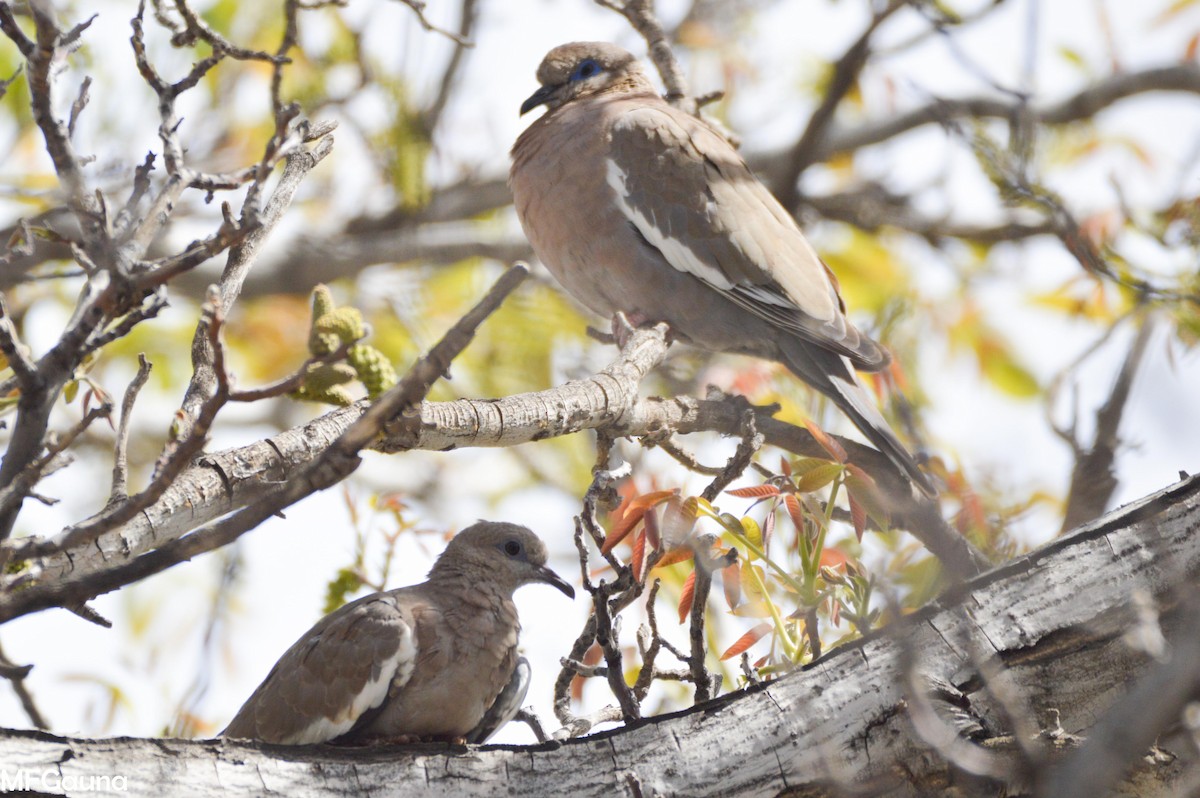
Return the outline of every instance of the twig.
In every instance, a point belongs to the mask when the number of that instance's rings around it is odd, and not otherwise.
[[[749,466],[753,457],[764,443],[764,438],[756,429],[754,409],[747,409],[742,416],[741,440],[734,454],[712,482],[704,490],[701,495],[705,500],[712,502],[730,484],[744,473]]]
[[[643,446],[659,448],[677,462],[690,471],[705,476],[718,477],[724,472],[726,467],[706,466],[699,462],[697,458],[677,445],[671,440],[658,440],[644,435],[639,441]]]
[[[469,47],[474,46],[471,42],[463,36],[441,28],[431,23],[426,17],[424,13],[424,9],[426,4],[423,0],[400,0],[413,11],[419,22],[425,30],[445,36],[460,46]]]
[[[89,100],[89,91],[92,81],[91,76],[86,76],[82,81],[79,93],[71,108],[68,125],[68,137],[73,137],[77,120],[79,116],[87,105]]]
[[[855,85],[870,55],[870,42],[876,31],[893,13],[908,4],[908,0],[891,0],[883,9],[875,13],[866,29],[834,65],[833,74],[821,102],[813,112],[803,133],[791,150],[782,174],[776,186],[776,194],[781,204],[786,208],[794,208],[799,198],[799,179],[804,170],[819,159],[819,147],[826,134],[837,108]]]
[[[25,346],[20,341],[19,333],[10,316],[3,294],[0,294],[0,351],[5,357],[23,391],[32,393],[38,391],[40,379],[36,365],[30,358]]]
[[[49,725],[39,710],[33,697],[25,684],[25,680],[32,668],[32,665],[16,666],[0,648],[0,677],[9,680],[10,684],[31,724],[36,728],[44,731],[49,729]]]
[[[1155,328],[1155,316],[1147,315],[1142,323],[1126,357],[1108,398],[1096,412],[1095,431],[1091,447],[1086,451],[1076,448],[1076,463],[1073,471],[1061,531],[1065,532],[1102,514],[1118,485],[1113,466],[1120,443],[1119,429],[1135,377]]]
[[[64,608],[82,619],[106,629],[112,628],[112,623],[88,604],[82,602],[77,604],[64,605]]]
[[[23,70],[23,65],[18,65],[12,76],[6,79],[0,79],[0,100],[5,96],[10,85],[19,77]]]
[[[313,365],[334,363],[343,360],[349,350],[356,344],[351,342],[342,342],[336,350],[327,354],[311,356],[292,374],[273,383],[253,389],[239,390],[230,390],[230,401],[246,403],[258,401],[294,392],[303,385],[309,369]]]
[[[551,735],[551,739],[561,741],[574,738],[586,733],[599,724],[609,722],[618,722],[622,720],[622,711],[618,706],[608,705],[588,715],[582,716],[570,716],[563,726]]]
[[[545,743],[550,739],[536,714],[527,708],[522,708],[514,715],[512,720],[525,723],[532,731],[539,743]]]
[[[694,589],[690,615],[689,635],[690,643],[690,654],[686,660],[695,689],[694,703],[699,704],[711,698],[720,680],[719,674],[714,681],[706,668],[707,644],[705,633],[705,619],[713,569],[726,567],[736,561],[738,551],[732,547],[724,556],[713,559],[709,553],[716,539],[706,535],[695,537],[692,544],[694,553],[695,571]]]
[[[156,158],[155,152],[148,152],[143,162],[135,170],[133,182],[129,197],[115,218],[114,223],[114,230],[118,240],[124,242],[135,227],[141,220],[136,217],[136,207],[151,189],[150,174],[153,170]]]
[[[95,420],[109,416],[112,409],[111,404],[105,403],[89,410],[87,414],[56,441],[46,447],[45,453],[35,458],[7,485],[0,489],[0,516],[13,514],[39,481],[58,456],[67,450],[71,445]]]
[[[462,0],[460,4],[459,27],[452,54],[439,83],[439,89],[433,101],[422,115],[423,126],[427,135],[432,135],[441,119],[456,83],[456,79],[465,60],[467,49],[472,46],[470,40],[478,15],[478,0]]]
[[[646,601],[647,623],[639,629],[637,640],[642,661],[642,667],[633,687],[634,694],[639,702],[644,700],[655,677],[655,663],[663,642],[658,632],[655,603],[662,580],[656,578],[650,588]]]
[[[690,114],[696,115],[699,106],[695,100],[690,98],[683,73],[672,51],[666,34],[654,11],[652,0],[594,0],[597,4],[621,14],[647,43],[649,54],[659,72],[667,91],[665,97],[672,104]]]
[[[617,700],[625,720],[634,720],[641,716],[639,703],[625,680],[620,646],[615,634],[614,621],[608,599],[611,586],[602,581],[598,584],[593,603],[596,630],[595,641],[601,648],[607,664],[606,677],[610,688]]]
[[[185,0],[174,0],[174,4],[186,26],[183,30],[176,33],[172,40],[172,44],[177,47],[193,45],[197,39],[207,42],[218,53],[240,60],[253,60],[280,63],[282,57],[265,52],[241,47],[232,43],[211,28],[193,11]]]
[[[128,386],[123,398],[114,451],[114,461],[110,502],[121,502],[128,497],[127,491],[128,473],[127,451],[131,413],[138,394],[147,381],[152,367],[142,352],[138,356],[139,365],[138,372]]]

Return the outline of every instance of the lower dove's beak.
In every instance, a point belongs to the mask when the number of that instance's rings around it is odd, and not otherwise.
[[[573,599],[575,595],[574,588],[560,576],[548,567],[543,566],[537,569],[538,576],[539,580],[560,590],[569,597]]]

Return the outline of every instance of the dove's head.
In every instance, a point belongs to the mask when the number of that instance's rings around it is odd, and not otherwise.
[[[526,527],[504,522],[480,521],[456,534],[430,571],[430,580],[436,580],[441,576],[471,577],[495,583],[510,593],[525,584],[540,582],[554,586],[570,597],[574,597],[573,587],[547,566],[547,549],[542,540]]]
[[[573,100],[607,91],[654,91],[634,56],[618,46],[603,42],[575,42],[556,47],[545,56],[537,71],[537,77],[541,87],[523,103],[520,110],[523,114],[542,104],[552,111]]]

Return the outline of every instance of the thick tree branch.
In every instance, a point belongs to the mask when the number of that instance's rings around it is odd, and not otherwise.
[[[1176,662],[1189,666],[1191,620],[1179,611],[1180,591],[1195,591],[1200,565],[1200,478],[1191,478],[966,583],[959,592],[857,642],[841,646],[804,669],[678,713],[637,721],[619,729],[564,743],[469,748],[433,744],[356,750],[328,746],[286,747],[221,740],[69,739],[32,731],[0,735],[0,757],[13,770],[37,779],[51,761],[63,777],[124,776],[130,794],[158,794],[176,783],[199,795],[273,791],[312,796],[341,796],[351,792],[408,796],[493,795],[498,787],[525,795],[609,796],[615,794],[720,796],[945,794],[952,787],[977,786],[991,794],[1023,791],[1013,738],[958,640],[965,640],[989,650],[1013,682],[1022,685],[1045,730],[1031,745],[1051,763],[1077,747],[1073,739],[1104,723],[1116,697],[1156,668],[1154,660],[1125,643],[1124,632],[1138,621],[1127,597],[1140,590],[1156,600]],[[976,731],[967,742],[1013,761],[1008,781],[970,781],[915,734],[908,719],[904,651],[914,652],[933,707],[976,717]],[[1172,753],[1151,764],[1144,760],[1124,794],[1165,794],[1195,775],[1195,754],[1161,737]],[[939,685],[951,686],[955,705]]]
[[[591,429],[605,429],[610,435],[653,436],[668,430],[677,433],[713,432],[741,438],[745,429],[747,405],[741,399],[637,398],[640,381],[662,360],[668,344],[662,327],[634,331],[616,361],[596,375],[540,392],[487,400],[466,399],[421,405],[420,413],[400,420],[372,448],[384,452],[508,446]],[[7,579],[7,588],[37,589],[35,585],[109,568],[225,514],[262,498],[293,470],[305,467],[365,411],[366,401],[331,412],[309,423],[255,444],[203,457],[164,488],[159,497],[115,525],[97,517],[50,539],[30,538],[9,543],[13,560],[32,560],[27,571]],[[936,503],[913,499],[911,488],[884,456],[865,444],[839,438],[852,461],[871,473],[894,503],[890,508],[897,526],[911,530],[957,575],[976,573],[986,564],[981,555],[942,519]],[[770,412],[757,408],[753,424],[767,442],[802,455],[827,456],[806,430],[771,418]]]

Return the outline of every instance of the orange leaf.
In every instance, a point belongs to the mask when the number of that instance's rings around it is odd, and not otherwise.
[[[675,564],[689,560],[693,558],[693,552],[691,548],[687,546],[682,546],[671,550],[663,555],[655,565],[655,569],[668,567]]]
[[[836,547],[824,547],[820,555],[819,562],[819,566],[834,568],[843,567],[849,559],[847,555]]]
[[[681,625],[686,620],[690,611],[694,597],[696,573],[694,569],[689,575],[684,584],[682,593],[679,604],[679,617]]]
[[[787,458],[781,456],[781,460],[780,469],[782,474],[786,477],[790,477],[792,473],[792,468],[790,463]]]
[[[857,465],[847,464],[846,486],[847,491],[852,500],[856,501],[866,513],[880,524],[885,525],[888,521],[887,503],[873,478]]]
[[[957,528],[960,533],[965,535],[972,531],[986,530],[986,519],[981,499],[972,489],[966,488],[959,495],[962,506],[955,519]]]
[[[601,549],[602,553],[608,553],[636,527],[647,511],[647,507],[629,508],[607,535]]]
[[[805,419],[804,425],[819,445],[835,460],[840,463],[844,463],[847,459],[847,455],[843,447],[815,424],[811,420]]]
[[[780,491],[775,485],[762,485],[726,490],[727,494],[741,498],[760,498],[778,495]]]
[[[867,513],[863,506],[859,503],[854,494],[848,491],[847,494],[853,527],[858,541],[861,543],[865,529],[867,520]]]
[[[804,518],[800,502],[794,494],[789,493],[785,495],[784,499],[786,508],[794,526],[798,532],[804,533]]]
[[[643,518],[644,525],[647,536],[647,540],[652,548],[657,550],[661,548],[661,538],[657,511],[649,510]]]
[[[645,555],[645,547],[647,534],[644,527],[643,530],[635,537],[631,561],[631,565],[634,581],[640,583],[642,579],[642,574]]]
[[[741,572],[739,564],[736,562],[721,570],[723,587],[725,598],[730,609],[734,609],[741,601]]]
[[[630,508],[639,508],[644,509],[657,504],[674,496],[678,495],[678,490],[662,490],[660,491],[653,491],[631,499],[629,504]]]
[[[726,660],[739,655],[745,651],[764,636],[772,631],[772,624],[764,622],[758,624],[742,636],[723,653],[719,659]]]

